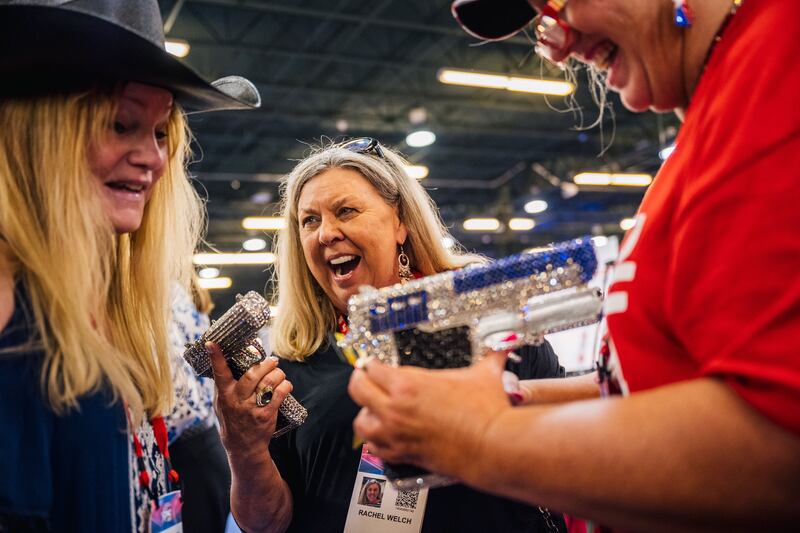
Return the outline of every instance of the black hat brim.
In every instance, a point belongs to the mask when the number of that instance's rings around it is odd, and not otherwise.
[[[229,77],[217,86],[204,80],[189,67],[157,45],[132,31],[100,17],[80,12],[49,7],[11,5],[0,9],[0,87],[0,96],[23,96],[41,93],[76,90],[103,82],[135,81],[167,89],[187,113],[222,110],[259,108],[260,100],[257,90],[245,78]]]

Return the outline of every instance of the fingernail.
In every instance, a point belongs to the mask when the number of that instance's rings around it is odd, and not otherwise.
[[[269,355],[268,357],[267,355],[267,359],[271,361],[275,361],[275,362],[279,361],[279,359],[278,357],[273,355]]]
[[[514,405],[520,405],[523,401],[524,400],[524,396],[519,392],[509,392],[508,396],[513,406]]]

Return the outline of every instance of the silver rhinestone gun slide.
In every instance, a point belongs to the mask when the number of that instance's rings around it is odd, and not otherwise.
[[[187,344],[183,356],[198,376],[213,378],[213,371],[205,346],[205,342],[213,342],[219,345],[235,379],[239,379],[250,367],[263,361],[267,355],[258,338],[258,331],[266,324],[270,317],[269,304],[253,290],[243,296],[237,295],[235,304],[217,320],[213,322],[209,329],[194,343]],[[279,437],[304,423],[308,411],[290,394],[282,403],[279,409],[276,427],[273,437]]]
[[[339,345],[351,349],[361,358],[372,357],[391,365],[410,365],[436,369],[466,367],[491,350],[513,349],[520,346],[543,343],[544,335],[597,322],[602,312],[602,291],[587,285],[597,270],[597,256],[590,237],[554,244],[540,251],[510,256],[491,263],[442,273],[381,289],[366,287],[348,301],[349,332]],[[397,487],[404,490],[427,486],[447,485],[448,480],[400,465],[387,465],[386,473]]]

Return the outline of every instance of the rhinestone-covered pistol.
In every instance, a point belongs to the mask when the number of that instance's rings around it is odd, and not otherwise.
[[[541,344],[546,334],[590,324],[599,320],[602,308],[602,293],[587,285],[597,270],[597,258],[591,239],[585,237],[556,244],[541,250],[507,257],[491,263],[442,273],[381,289],[363,288],[348,301],[349,331],[340,345],[353,350],[360,357],[372,357],[391,365],[410,365],[437,369],[469,366],[489,350],[513,349],[522,345]],[[403,490],[448,484],[451,480],[402,465],[387,464],[386,473],[397,487]]]
[[[183,356],[198,376],[213,378],[213,370],[205,346],[205,342],[213,342],[219,345],[234,378],[238,380],[250,367],[263,361],[267,355],[258,338],[258,332],[268,321],[270,317],[269,305],[264,298],[253,290],[243,296],[237,295],[235,304],[217,320],[213,322],[207,331],[196,342],[187,344]],[[279,409],[276,427],[273,437],[281,436],[302,424],[307,416],[307,410],[290,394],[282,403]]]

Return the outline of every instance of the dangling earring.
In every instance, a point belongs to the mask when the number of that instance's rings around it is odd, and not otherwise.
[[[410,268],[410,261],[409,257],[405,253],[402,245],[400,245],[400,252],[398,256],[398,263],[399,267],[398,271],[400,280],[401,283],[405,283],[414,279],[414,277]]]
[[[694,21],[694,12],[688,4],[688,0],[672,0],[675,6],[674,15],[674,19],[675,25],[681,28],[690,28]]]

